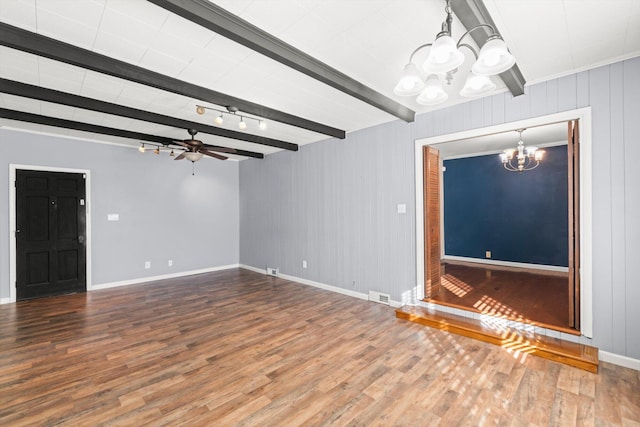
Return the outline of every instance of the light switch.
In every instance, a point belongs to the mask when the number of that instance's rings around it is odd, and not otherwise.
[[[107,216],[107,220],[110,221],[119,221],[119,214],[115,213],[116,214],[108,214]]]
[[[407,213],[406,212],[406,204],[402,203],[397,205],[397,212],[401,214]]]

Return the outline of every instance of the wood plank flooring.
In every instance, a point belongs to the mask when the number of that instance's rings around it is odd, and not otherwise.
[[[472,311],[490,314],[526,323],[557,330],[567,333],[580,334],[569,326],[568,287],[568,278],[560,273],[524,272],[519,269],[508,269],[479,264],[447,262],[442,265],[441,290],[427,301]]]
[[[640,372],[601,362],[599,375],[523,354],[516,355],[489,344],[395,318],[394,308],[239,269],[209,274],[0,306],[0,425],[131,426],[153,425],[226,426],[292,426],[348,425],[352,426],[495,425],[637,425],[640,421]]]

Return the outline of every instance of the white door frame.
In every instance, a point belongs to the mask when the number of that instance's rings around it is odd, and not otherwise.
[[[424,249],[423,198],[423,168],[422,147],[428,145],[435,145],[457,140],[511,131],[516,129],[532,127],[578,119],[580,124],[580,302],[581,326],[580,331],[582,335],[591,338],[593,334],[592,269],[592,215],[593,211],[592,190],[592,132],[591,107],[579,109],[507,123],[460,132],[415,140],[416,208],[416,284],[415,291],[418,301],[424,299]]]
[[[11,164],[9,166],[9,274],[10,296],[9,302],[16,302],[16,265],[17,261],[16,222],[16,190],[15,183],[17,170],[28,170],[54,172],[75,173],[81,173],[86,176],[85,183],[86,228],[86,288],[88,292],[92,288],[91,271],[91,171],[87,169],[78,169],[31,165]]]

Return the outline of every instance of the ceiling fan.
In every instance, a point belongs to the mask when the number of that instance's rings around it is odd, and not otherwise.
[[[236,153],[235,149],[204,144],[202,141],[195,139],[195,135],[197,134],[197,130],[193,129],[188,129],[188,133],[191,135],[191,139],[179,140],[173,142],[186,148],[187,150],[178,155],[174,160],[180,160],[185,158],[192,162],[198,161],[205,155],[222,160],[226,160],[228,157],[216,153],[216,152],[223,153]]]

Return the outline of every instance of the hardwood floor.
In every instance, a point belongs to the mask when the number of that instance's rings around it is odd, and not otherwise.
[[[394,308],[239,269],[215,273],[0,306],[0,426],[39,425],[95,426],[100,425],[279,426],[354,425],[414,426],[431,425],[637,425],[640,421],[640,372],[602,362],[598,375],[523,354],[510,353],[498,347],[395,318]]]
[[[464,309],[491,314],[569,333],[578,333],[569,326],[568,287],[568,277],[555,274],[541,274],[512,271],[480,265],[460,265],[453,263],[445,263],[442,268],[441,288],[438,294],[428,299],[429,301]]]

